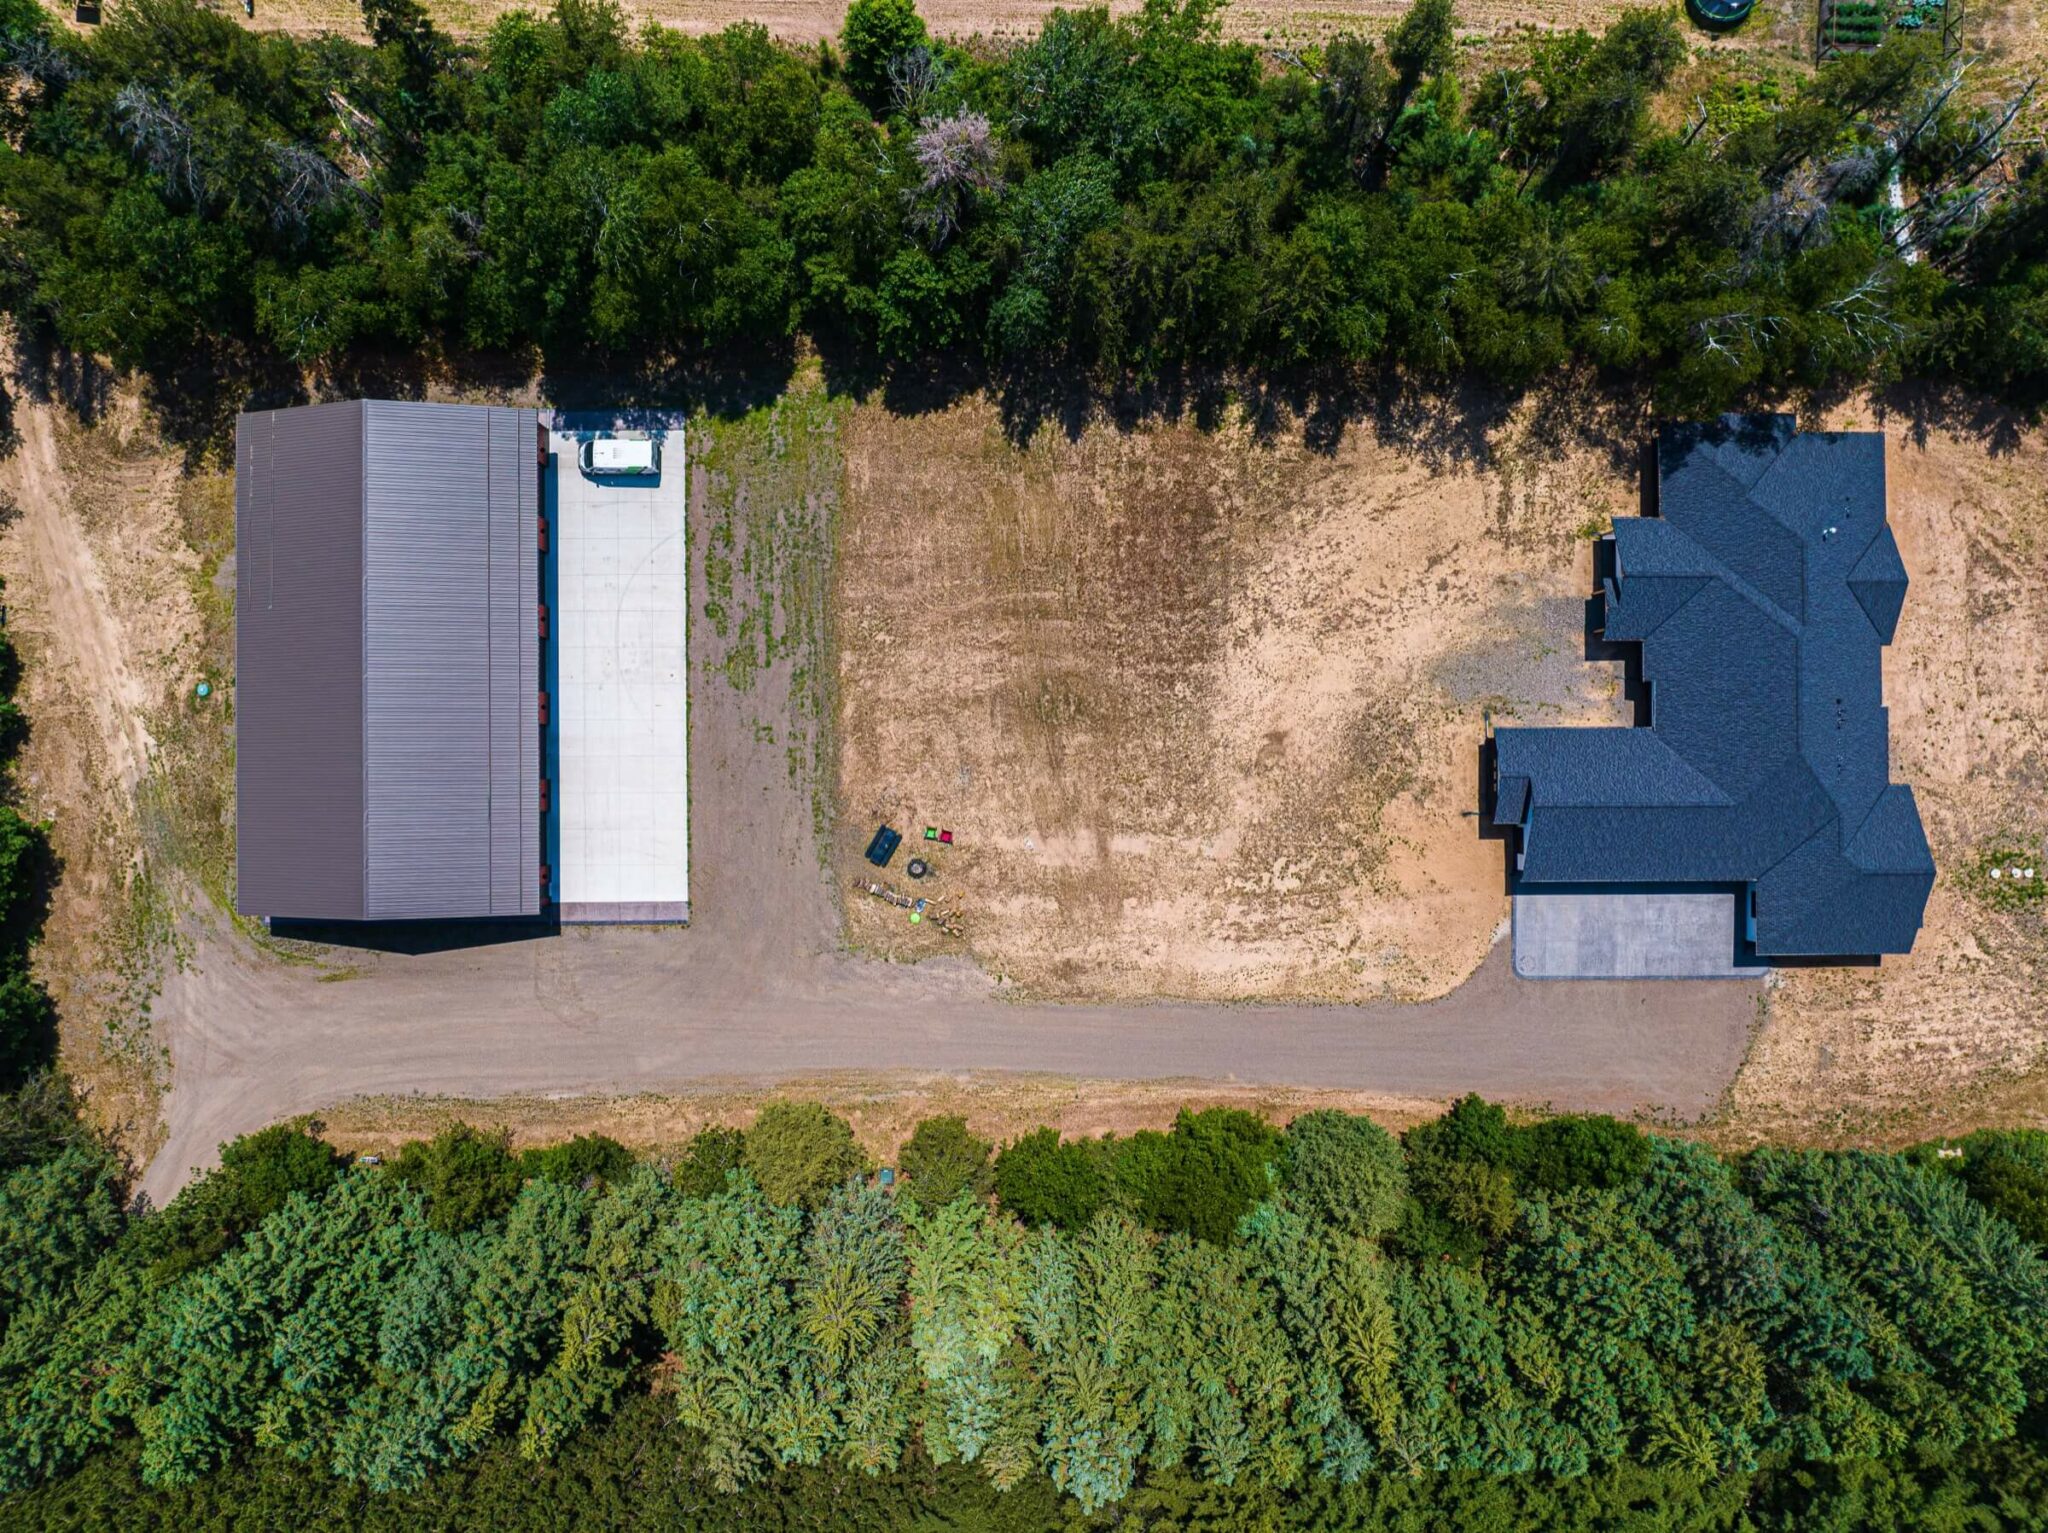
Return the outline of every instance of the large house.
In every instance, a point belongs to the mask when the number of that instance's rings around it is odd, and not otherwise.
[[[1648,724],[1632,728],[1500,728],[1495,732],[1495,824],[1511,828],[1521,886],[1727,887],[1743,890],[1747,937],[1759,958],[1864,958],[1910,950],[1936,873],[1910,787],[1891,782],[1880,652],[1893,639],[1908,579],[1886,517],[1884,442],[1880,433],[1798,433],[1790,415],[1738,417],[1665,431],[1657,445],[1654,514],[1616,520],[1596,606],[1606,641],[1639,645]]]

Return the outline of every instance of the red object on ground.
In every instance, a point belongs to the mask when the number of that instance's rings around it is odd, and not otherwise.
[[[953,833],[951,830],[943,829],[939,831],[938,839],[941,843],[950,845],[953,840]]]

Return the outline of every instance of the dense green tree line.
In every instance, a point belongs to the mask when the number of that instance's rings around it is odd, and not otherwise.
[[[56,1018],[51,998],[30,967],[30,953],[41,932],[57,867],[45,824],[23,814],[13,803],[0,802],[0,1091],[14,1087],[49,1065],[56,1048]],[[12,798],[11,769],[30,732],[27,718],[14,698],[22,676],[21,660],[10,636],[0,631],[0,795]]]
[[[1960,1155],[1755,1151],[1733,1161],[1599,1117],[1518,1123],[1474,1097],[1396,1141],[1365,1118],[1312,1112],[1281,1130],[1232,1109],[1182,1113],[1170,1131],[1064,1144],[1041,1131],[995,1151],[952,1118],[919,1126],[893,1188],[874,1175],[845,1124],[814,1104],[778,1104],[746,1131],[710,1129],[673,1162],[642,1163],[599,1136],[516,1156],[500,1137],[458,1126],[377,1166],[348,1166],[302,1124],[245,1137],[161,1213],[127,1211],[123,1173],[46,1079],[6,1100],[0,1134],[0,1486],[19,1495],[78,1471],[174,1490],[220,1475],[330,1476],[357,1494],[430,1496],[433,1479],[479,1463],[585,1463],[614,1430],[646,1436],[653,1411],[665,1424],[663,1494],[754,1504],[799,1485],[914,1484],[965,1507],[1060,1497],[1077,1509],[1321,1504],[1372,1527],[1382,1508],[1526,1480],[1497,1504],[1579,1505],[1572,1481],[1676,1487],[1705,1527],[1746,1477],[1837,1476],[1868,1460],[1950,1462],[2035,1435],[2048,1390],[2048,1256],[2012,1221],[2048,1196],[2038,1135],[1974,1135]]]
[[[1651,108],[1687,55],[1677,14],[1629,13],[1602,35],[1551,36],[1461,73],[1450,0],[1419,0],[1382,47],[1348,36],[1287,56],[1219,40],[1215,0],[1149,0],[1135,16],[1056,10],[1028,42],[967,48],[932,40],[907,0],[854,0],[838,48],[792,51],[749,24],[699,39],[652,27],[630,36],[610,0],[560,0],[551,15],[509,13],[472,45],[441,35],[416,0],[363,0],[371,44],[247,31],[194,0],[115,0],[106,25],[84,38],[53,28],[34,0],[0,0],[0,54],[13,82],[0,98],[0,303],[72,348],[163,372],[225,343],[299,364],[375,347],[511,348],[665,361],[780,345],[801,329],[864,373],[965,357],[1007,379],[1087,379],[1103,388],[1274,368],[1339,378],[1387,368],[1524,385],[1573,358],[1655,381],[1671,406],[1708,409],[1757,386],[1944,372],[2017,396],[2048,382],[2048,166],[2027,162],[2013,187],[1985,174],[2001,109],[1949,84],[1933,44],[1900,37],[1707,130],[1662,127]]]
[[[970,1467],[911,1465],[873,1477],[829,1463],[813,1469],[784,1469],[734,1494],[717,1493],[671,1445],[675,1429],[664,1400],[639,1394],[605,1422],[568,1440],[554,1459],[535,1465],[503,1441],[409,1491],[377,1494],[274,1450],[254,1450],[191,1486],[148,1486],[132,1440],[97,1456],[75,1475],[4,1502],[8,1526],[19,1533],[276,1533],[466,1533],[481,1526],[502,1533],[637,1533],[656,1528],[686,1533],[1110,1533],[1439,1533],[1971,1533],[2037,1533],[2048,1528],[2048,1457],[2040,1433],[1961,1451],[1733,1473],[1705,1482],[1683,1471],[1624,1464],[1565,1481],[1537,1475],[1502,1478],[1464,1470],[1421,1476],[1372,1472],[1349,1486],[1318,1483],[1289,1492],[1207,1483],[1184,1470],[1155,1473],[1125,1502],[1089,1515],[1037,1478],[1004,1493]]]

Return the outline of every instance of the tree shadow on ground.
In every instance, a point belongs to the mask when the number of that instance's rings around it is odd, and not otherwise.
[[[193,347],[169,367],[144,373],[144,399],[166,441],[180,450],[189,473],[206,461],[232,462],[235,417],[244,410],[281,408],[310,402],[304,371],[269,354],[232,343],[208,342]]]
[[[561,350],[544,356],[537,379],[539,398],[558,408],[581,410],[645,406],[704,412],[716,418],[733,419],[772,403],[787,391],[796,373],[798,354],[794,342],[721,348],[681,356],[629,357],[589,350]]]
[[[96,358],[73,353],[57,343],[47,331],[24,323],[19,327],[13,348],[12,389],[31,403],[60,406],[85,425],[92,426],[102,418],[114,392],[115,373]],[[18,443],[11,394],[5,404],[5,441],[0,443],[0,455],[12,451]]]
[[[59,1045],[58,1017],[54,1001],[29,968],[28,956],[47,919],[64,869],[63,861],[39,830],[36,845],[15,871],[25,882],[0,924],[0,1091],[10,1090],[23,1081],[55,1066]]]
[[[828,388],[839,396],[877,403],[899,417],[936,413],[977,395],[993,401],[1006,439],[1021,448],[1048,427],[1075,441],[1091,428],[1105,425],[1124,433],[1187,423],[1203,431],[1218,429],[1236,408],[1262,445],[1297,435],[1306,449],[1324,456],[1336,454],[1349,430],[1363,425],[1382,443],[1410,451],[1434,471],[1489,463],[1492,436],[1513,417],[1521,396],[1491,385],[1463,381],[1437,382],[1403,374],[1320,368],[1250,372],[1191,368],[1103,385],[1075,365],[1051,362],[990,368],[973,359],[952,355],[883,365],[858,347],[836,340],[820,347]],[[1555,422],[1574,421],[1620,462],[1631,453],[1626,412],[1613,406],[1595,410],[1560,404]],[[1575,386],[1590,396],[1596,387],[1581,382]]]
[[[2017,451],[2026,437],[2043,426],[2043,413],[2039,407],[2009,405],[1952,385],[1926,382],[1900,382],[1877,389],[1871,396],[1880,427],[1903,421],[1906,436],[1917,446],[1925,446],[1930,435],[1937,431],[1980,443],[1991,457],[2008,456]],[[1836,402],[1855,397],[1855,391],[1844,391]]]

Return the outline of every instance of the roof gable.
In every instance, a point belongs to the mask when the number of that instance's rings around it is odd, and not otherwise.
[[[1882,644],[1889,644],[1893,639],[1906,592],[1907,575],[1889,525],[1882,527],[1852,571],[1848,581],[1849,588],[1867,615]]]

